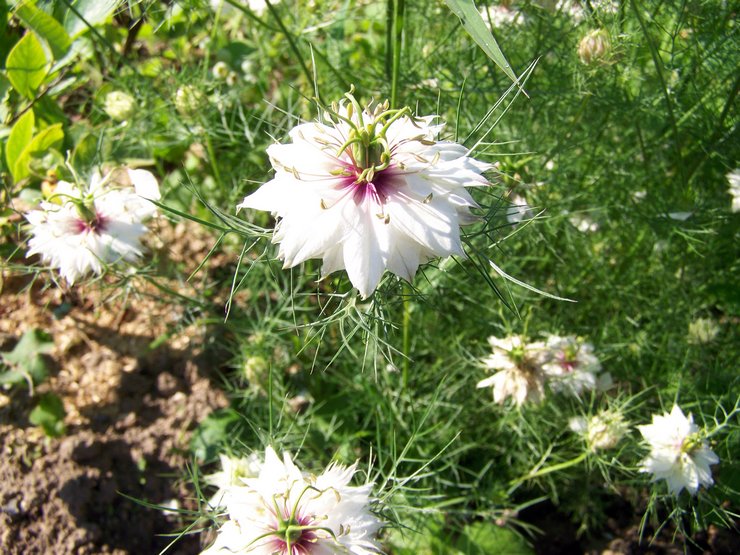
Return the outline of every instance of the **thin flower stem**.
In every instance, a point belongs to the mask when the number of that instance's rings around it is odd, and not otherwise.
[[[586,459],[589,453],[588,451],[585,451],[573,459],[556,464],[537,470],[533,470],[524,476],[515,480],[512,484],[515,487],[524,482],[542,476],[578,465]]]
[[[281,30],[287,39],[291,48],[295,54],[299,63],[300,63],[302,70],[306,77],[309,84],[313,82],[313,76],[311,72],[308,68],[298,48],[293,36],[285,26],[278,12],[269,0],[265,0],[265,4]]]
[[[403,390],[405,390],[408,384],[408,380],[410,360],[410,311],[411,305],[410,300],[411,286],[406,283],[402,286],[406,289],[408,294],[404,295],[403,300],[403,319],[402,323],[403,335],[403,353],[402,382]]]
[[[391,108],[396,108],[398,100],[398,86],[402,45],[404,22],[405,0],[389,0],[393,7],[392,12],[392,23],[391,27],[393,48],[391,80],[391,95],[390,104]]]

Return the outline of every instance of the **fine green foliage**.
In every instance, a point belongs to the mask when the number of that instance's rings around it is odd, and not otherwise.
[[[194,523],[222,522],[204,503],[213,492],[202,480],[224,454],[262,453],[266,445],[291,452],[304,469],[319,471],[332,461],[355,464],[374,486],[375,509],[389,524],[379,539],[387,553],[527,553],[537,552],[545,510],[574,530],[572,541],[583,545],[617,533],[610,518],[617,511],[648,538],[660,534],[688,547],[708,526],[734,527],[740,505],[740,434],[738,426],[740,278],[738,193],[729,186],[738,167],[737,36],[732,5],[706,2],[513,2],[316,0],[312,2],[273,2],[263,10],[238,1],[194,2],[26,2],[6,14],[19,26],[0,41],[9,54],[0,81],[5,166],[3,232],[11,247],[2,251],[9,270],[57,278],[56,270],[23,258],[31,232],[18,199],[50,198],[56,181],[88,176],[100,165],[146,167],[160,179],[159,226],[180,230],[177,240],[161,230],[146,239],[143,260],[104,268],[97,284],[103,291],[156,287],[163,301],[179,305],[188,321],[206,324],[216,386],[227,391],[230,407],[202,417],[190,443],[200,508],[192,512]],[[285,268],[272,241],[276,215],[235,206],[275,176],[271,144],[290,144],[295,126],[317,120],[350,90],[360,104],[391,102],[445,126],[438,137],[471,148],[470,156],[494,166],[485,174],[490,185],[467,188],[479,206],[461,232],[466,255],[431,259],[409,283],[387,272],[373,294],[363,299],[342,269],[322,278],[320,259]],[[602,382],[574,393],[544,380],[542,400],[494,402],[494,386],[476,387],[495,374],[489,338],[520,336],[525,344],[542,344],[554,335],[578,339],[600,361]],[[714,484],[676,493],[644,468],[652,448],[638,429],[677,404],[700,431],[681,450],[704,443],[721,461],[710,466]],[[37,376],[10,365],[14,383]],[[184,247],[199,243],[198,255],[169,256]],[[572,371],[565,357],[559,369]]]

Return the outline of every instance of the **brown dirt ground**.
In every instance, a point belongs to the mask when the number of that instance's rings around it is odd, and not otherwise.
[[[37,328],[52,334],[55,345],[49,357],[51,376],[30,395],[25,387],[0,392],[0,552],[4,554],[155,554],[171,541],[160,535],[181,531],[187,524],[175,513],[146,508],[125,496],[161,505],[177,504],[182,508],[196,508],[191,485],[182,479],[190,460],[189,443],[192,430],[212,411],[228,404],[223,392],[211,383],[215,370],[202,351],[206,330],[195,322],[188,325],[181,304],[168,302],[154,288],[138,281],[136,291],[127,292],[100,284],[63,291],[53,286],[44,288],[17,277],[6,279],[0,299],[0,350],[9,351],[26,330]],[[193,237],[187,226],[179,225],[154,241],[153,249],[168,243],[167,256],[176,264],[194,267],[211,245],[205,237]],[[36,395],[51,391],[63,399],[67,432],[59,439],[49,438],[27,420]],[[199,535],[180,539],[168,553],[184,555],[201,551]],[[149,345],[158,338],[167,338],[154,348]]]

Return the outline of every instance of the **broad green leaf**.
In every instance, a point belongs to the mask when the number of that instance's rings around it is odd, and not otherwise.
[[[497,43],[474,4],[473,0],[444,0],[453,13],[459,17],[463,26],[473,39],[493,62],[503,70],[504,72],[512,81],[516,82],[517,78]]]
[[[27,32],[13,48],[9,54],[6,63],[7,76],[15,89],[22,95],[32,99],[49,71],[50,65],[43,48],[33,32]]]
[[[120,0],[78,0],[70,3],[72,7],[67,12],[64,18],[64,27],[69,36],[75,38],[90,28],[105,22],[115,10],[120,3]]]
[[[57,437],[63,435],[65,431],[65,427],[63,422],[66,412],[62,401],[56,394],[48,393],[41,396],[38,404],[32,411],[29,416],[29,421],[36,426],[41,426],[48,436]]]
[[[53,346],[53,342],[48,334],[36,329],[31,329],[25,333],[12,351],[0,353],[4,363],[9,369],[4,372],[0,372],[0,384],[12,384],[27,383],[34,384],[43,381],[48,373],[47,365],[42,355],[49,352]]]
[[[71,40],[62,26],[55,18],[36,7],[34,1],[26,1],[19,5],[15,11],[15,15],[24,23],[26,27],[31,29],[41,38],[47,42],[56,60],[61,59],[69,49],[71,45]]]
[[[26,146],[32,141],[35,118],[32,110],[29,110],[17,120],[12,129],[6,145],[5,154],[5,158],[8,168],[11,172],[15,181],[19,180],[13,171],[19,158]]]
[[[32,139],[23,150],[16,162],[15,166],[10,168],[15,181],[22,179],[29,175],[29,163],[33,155],[45,152],[51,148],[56,144],[62,141],[64,137],[64,133],[62,129],[62,124],[57,123],[42,130],[36,135]]]

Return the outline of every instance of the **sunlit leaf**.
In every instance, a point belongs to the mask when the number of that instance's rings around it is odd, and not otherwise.
[[[71,46],[71,41],[63,27],[55,18],[36,7],[34,2],[30,1],[26,1],[19,5],[15,11],[15,15],[23,22],[26,27],[31,29],[41,38],[47,42],[53,54],[55,59],[59,60],[64,56]]]
[[[27,32],[23,37],[13,48],[9,54],[6,63],[7,76],[15,89],[22,95],[32,99],[49,71],[50,63],[42,46],[33,32]]]
[[[473,39],[493,62],[513,81],[518,81],[516,76],[497,43],[491,32],[486,25],[481,15],[475,7],[473,0],[444,0],[453,13],[459,17],[463,26]]]

